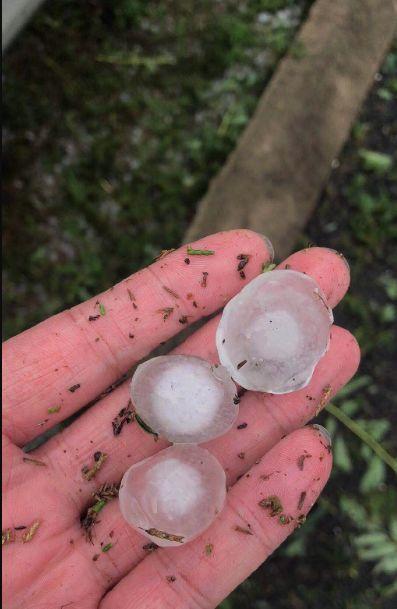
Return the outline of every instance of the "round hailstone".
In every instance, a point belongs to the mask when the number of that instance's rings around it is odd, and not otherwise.
[[[126,521],[159,546],[178,546],[195,538],[209,526],[223,507],[226,494],[226,483],[225,472],[215,457],[208,451],[195,445],[179,444],[170,447],[130,467],[124,475],[121,484],[119,493],[120,509]]]
[[[309,383],[316,365],[328,348],[331,325],[333,321],[333,315],[326,302],[325,297],[314,280],[305,274],[291,270],[277,270],[264,273],[253,280],[225,306],[216,336],[217,347],[221,363],[225,366],[234,380],[246,389],[282,394],[292,392],[304,387]]]
[[[232,425],[238,415],[238,407],[234,402],[236,387],[226,369],[221,366],[214,366],[198,357],[179,355],[168,355],[153,358],[138,366],[131,383],[131,395],[137,413],[154,432],[174,443],[202,443],[224,434]]]

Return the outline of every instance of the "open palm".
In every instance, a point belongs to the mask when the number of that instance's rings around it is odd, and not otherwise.
[[[4,343],[4,423],[3,528],[10,529],[17,538],[2,548],[6,561],[4,593],[8,609],[152,609],[213,608],[244,579],[303,521],[327,480],[331,467],[329,444],[321,429],[305,425],[354,373],[359,363],[359,351],[352,334],[334,325],[329,350],[321,360],[308,387],[286,396],[246,392],[241,398],[239,420],[226,435],[206,444],[226,469],[229,487],[226,508],[211,527],[193,542],[177,548],[152,550],[144,538],[124,522],[116,500],[101,503],[90,541],[79,520],[98,499],[92,496],[104,483],[118,484],[126,468],[166,446],[132,421],[115,436],[112,421],[129,402],[128,381],[104,395],[72,424],[28,456],[46,465],[26,460],[21,447],[48,427],[58,423],[95,399],[137,362],[189,324],[216,312],[270,261],[269,245],[257,234],[243,229],[212,235],[190,246],[195,249],[215,251],[213,255],[187,255],[186,246],[170,253],[104,293],[54,317]],[[343,259],[330,249],[312,248],[294,254],[280,265],[311,274],[326,295],[330,306],[337,305],[349,285],[349,271]],[[175,352],[198,355],[216,363],[215,331],[220,317],[216,316],[189,337]],[[83,466],[92,467],[99,451],[108,457],[91,481],[82,475]],[[262,507],[270,497],[278,497],[283,508]],[[40,523],[30,541],[22,543],[34,522]],[[241,253],[249,259],[242,273],[237,269]]]

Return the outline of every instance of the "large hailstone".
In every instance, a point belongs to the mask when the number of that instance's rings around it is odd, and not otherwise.
[[[221,435],[230,429],[238,414],[238,407],[235,402],[236,387],[225,368],[213,365],[198,357],[179,355],[167,355],[153,358],[138,366],[131,383],[131,396],[137,413],[154,432],[174,443],[202,443]]]
[[[234,380],[246,389],[269,392],[276,394],[288,393],[304,387],[309,383],[316,365],[328,348],[333,315],[323,294],[314,280],[305,274],[291,270],[277,270],[264,273],[253,280],[225,306],[216,336],[216,343],[221,363],[225,366]]]
[[[195,538],[209,526],[223,507],[226,494],[226,479],[224,470],[214,456],[208,451],[195,445],[179,444],[170,447],[130,467],[124,475],[120,486],[119,497],[121,512],[128,523],[159,546],[178,546]]]

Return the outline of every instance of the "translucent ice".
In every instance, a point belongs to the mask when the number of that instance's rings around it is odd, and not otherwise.
[[[225,306],[216,336],[217,347],[221,363],[225,366],[234,380],[244,388],[280,394],[295,391],[306,386],[311,379],[315,366],[328,348],[330,332],[333,316],[324,296],[315,281],[305,274],[291,270],[276,270],[261,274],[251,282]]]
[[[125,474],[122,480],[119,493],[120,509],[126,521],[159,546],[177,546],[193,539],[208,527],[223,508],[226,492],[225,473],[218,461],[206,450],[195,445],[179,444],[170,447],[130,467]]]
[[[174,443],[202,443],[225,433],[232,425],[238,415],[238,406],[233,402],[236,392],[236,386],[223,366],[214,366],[198,357],[178,355],[168,355],[153,358],[138,366],[131,383],[131,395],[137,413],[156,433]]]

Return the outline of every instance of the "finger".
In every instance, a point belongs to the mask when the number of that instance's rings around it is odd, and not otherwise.
[[[137,461],[160,449],[165,445],[161,440],[155,445],[152,437],[145,434],[135,425],[126,425],[119,436],[114,437],[111,422],[120,410],[128,404],[129,396],[129,383],[125,384],[98,402],[95,407],[80,417],[78,421],[45,445],[39,452],[44,456],[50,452],[52,460],[64,474],[66,484],[71,487],[81,481],[81,468],[92,461],[94,451],[100,450],[110,455],[117,453],[117,459],[108,459],[95,482],[119,478],[132,460]],[[308,389],[285,396],[267,396],[265,402],[270,399],[272,404],[279,404],[285,416],[278,425],[279,433],[289,424],[288,430],[296,428],[312,417],[321,400],[325,405],[323,389],[331,385],[328,398],[338,390],[355,372],[359,359],[359,354],[356,342],[350,334],[342,330],[333,331],[329,351],[323,359],[316,371],[312,381],[317,383],[316,389]],[[348,287],[348,274],[346,264],[331,250],[320,248],[311,248],[300,256],[294,255],[289,258],[296,270],[301,270],[300,263],[310,274],[310,260],[320,286],[325,293],[333,294],[333,302],[340,300]],[[175,352],[196,355],[213,362],[218,360],[215,342],[215,333],[219,318],[208,323],[183,343]],[[249,400],[256,400],[263,410],[262,394],[255,394],[256,398],[249,397]],[[272,429],[280,415],[270,415],[273,420]],[[243,398],[241,413],[248,397]],[[306,394],[312,396],[312,400],[305,398]],[[296,401],[297,407],[289,404]],[[93,483],[88,488],[89,493],[92,489]],[[86,500],[86,495],[82,495],[82,501]],[[284,407],[284,402],[289,405]]]
[[[216,456],[226,471],[228,486],[232,485],[256,462],[289,431],[296,429],[310,420],[318,409],[325,405],[323,389],[325,382],[330,381],[334,393],[353,375],[358,364],[359,353],[354,340],[348,332],[340,328],[333,328],[333,336],[330,350],[320,363],[305,394],[304,390],[288,395],[288,402],[284,405],[279,399],[277,404],[269,403],[262,394],[249,392],[243,396],[239,417],[232,429],[225,435],[204,445]],[[145,556],[145,540],[125,523],[116,502],[108,505],[95,529],[95,538],[100,541],[107,540],[112,531],[112,541],[117,542],[117,553],[114,557],[115,565],[109,564],[107,576],[115,583]],[[131,464],[153,454],[166,446],[166,442],[162,440],[157,443],[134,424],[126,427],[121,436],[116,438],[109,436],[109,458],[93,485],[97,486],[106,481],[117,481]],[[74,476],[76,487],[81,490],[80,463],[64,475],[69,478]],[[92,550],[82,538],[77,547],[82,554]],[[87,496],[79,493],[74,493],[82,509]],[[51,461],[56,463],[57,457],[53,454]],[[57,475],[58,484],[62,484],[62,479]],[[67,488],[70,482],[65,478],[65,484]],[[308,400],[305,395],[310,395],[312,399]],[[302,462],[302,470],[307,465]],[[134,453],[137,446],[138,454]]]
[[[228,478],[232,483],[241,472],[241,466],[247,470],[257,458],[277,442],[285,434],[309,422],[356,372],[360,355],[356,340],[347,330],[333,326],[329,350],[320,361],[308,386],[294,393],[276,396],[257,392],[248,392],[241,397],[239,416],[234,426],[227,434],[207,444],[208,448],[217,456],[228,471]],[[113,436],[112,419],[129,400],[129,388],[126,384],[120,387],[81,417],[80,421],[54,438],[35,453],[36,457],[52,464],[56,468],[58,484],[67,494],[73,489],[79,489],[79,493],[74,493],[79,506],[83,508],[94,489],[106,482],[119,480],[128,467],[167,446],[167,442],[161,438],[157,441],[134,422],[124,426],[119,436]],[[194,342],[194,354],[208,357],[208,344],[214,340],[217,319],[214,319],[186,342],[191,346]],[[109,456],[95,478],[89,484],[83,480],[81,471],[84,466],[93,464],[93,454],[98,451],[105,453]]]
[[[181,247],[103,293],[71,309],[51,318],[6,342],[4,346],[5,369],[4,390],[4,431],[21,446],[48,426],[66,418],[98,395],[161,342],[170,338],[188,324],[219,309],[250,280],[261,272],[261,264],[271,258],[270,245],[263,237],[249,230],[237,230],[215,234],[191,245],[194,249],[215,251],[213,255],[188,255],[186,246]],[[238,263],[237,256],[243,252],[250,257],[242,277],[237,269]],[[49,416],[48,409],[60,409]]]
[[[305,420],[309,420],[319,406],[325,404],[324,397],[330,397],[328,391],[324,396],[323,389],[331,381],[333,393],[353,375],[358,364],[359,354],[354,338],[347,332],[338,328],[333,328],[330,349],[317,368],[311,384],[306,390],[312,399],[304,399],[304,390],[296,394],[296,405],[292,401],[289,405],[290,413],[295,413],[296,419],[287,419],[284,426],[274,415],[273,409],[266,408],[266,401],[261,404],[262,394],[246,394],[242,401],[240,415],[235,427],[225,436],[215,441],[212,448],[227,470],[229,483],[240,475],[290,427],[298,426]],[[128,388],[126,384],[111,394],[80,419],[75,432],[82,431],[82,436],[73,436],[73,427],[54,439],[50,453],[51,462],[61,464],[66,486],[81,486],[80,466],[91,459],[93,450],[101,449],[109,453],[109,458],[92,485],[98,485],[102,482],[118,480],[128,466],[163,447],[165,443],[154,443],[153,439],[133,424],[125,427],[121,435],[116,438],[112,435],[110,422],[112,417],[128,400]],[[107,577],[115,582],[134,565],[139,562],[144,554],[144,540],[124,522],[119,512],[117,503],[107,506],[96,528],[96,540],[108,540],[110,532],[117,544],[117,556],[107,566]],[[179,350],[198,354],[213,360],[216,356],[214,338],[217,320],[213,320],[185,342]],[[79,551],[91,555],[94,550],[82,539]],[[58,484],[63,480],[59,471],[57,477]],[[244,422],[248,427],[237,429]],[[285,396],[278,396],[280,403]],[[287,399],[294,398],[292,393]],[[41,450],[48,450],[48,445]]]
[[[329,477],[332,460],[326,439],[317,429],[305,428],[293,433],[280,442],[264,457],[259,465],[251,468],[249,478],[244,477],[229,491],[226,507],[212,526],[196,540],[180,548],[158,550],[147,557],[103,598],[100,609],[152,609],[196,607],[203,609],[212,609],[267,558],[303,520],[313,505]],[[260,501],[270,502],[273,507],[280,505],[280,511],[272,516],[271,509],[259,506]],[[299,466],[301,455],[310,454],[303,471]]]
[[[328,303],[332,308],[337,305],[346,293],[350,283],[350,271],[348,263],[346,259],[341,253],[329,248],[313,247],[295,252],[277,267],[281,269],[286,268],[306,273],[315,279],[327,298]]]
[[[280,417],[275,417],[276,407],[269,407],[260,393],[247,393],[242,400],[240,415],[232,430],[223,437],[208,444],[208,448],[215,454],[225,468],[229,485],[234,482],[248,470],[281,436],[289,426],[294,427],[294,418],[288,419],[285,424],[280,424]],[[121,516],[117,502],[112,502],[104,509],[94,531],[94,546],[87,543],[80,533],[72,535],[75,540],[73,549],[90,564],[94,555],[101,556],[101,563],[97,565],[103,575],[104,581],[110,585],[114,584],[144,557],[147,552],[145,548],[147,541],[128,525]],[[330,350],[319,364],[312,381],[307,390],[313,400],[306,400],[302,390],[296,397],[296,402],[290,402],[287,409],[296,414],[295,425],[299,425],[303,419],[309,420],[323,397],[323,383],[332,379],[333,391],[337,391],[357,365],[359,354],[354,340],[348,332],[339,328],[333,328]],[[132,462],[148,456],[159,448],[148,435],[131,425],[124,429],[122,435],[117,438],[109,452],[109,458],[99,476],[91,485],[98,485],[105,481],[116,481]],[[79,510],[84,508],[88,497],[81,494],[82,489],[87,491],[80,473],[80,465],[73,460],[79,452],[71,451],[72,460],[70,473],[56,470],[56,484],[59,491],[63,480],[68,493]],[[36,455],[50,465],[57,465],[61,456],[55,452],[44,455]],[[114,544],[114,552],[105,555],[101,554],[101,546],[110,542]],[[70,524],[79,527],[74,509]],[[133,450],[134,446],[141,447],[142,453],[139,457]],[[70,475],[75,477],[73,491],[69,483]],[[300,467],[306,467],[306,456]],[[126,444],[117,442],[127,437]],[[131,437],[125,435],[133,431]],[[143,444],[147,442],[145,451]],[[59,516],[55,519],[59,524]],[[333,356],[332,349],[337,356]],[[65,456],[61,448],[60,453]]]

